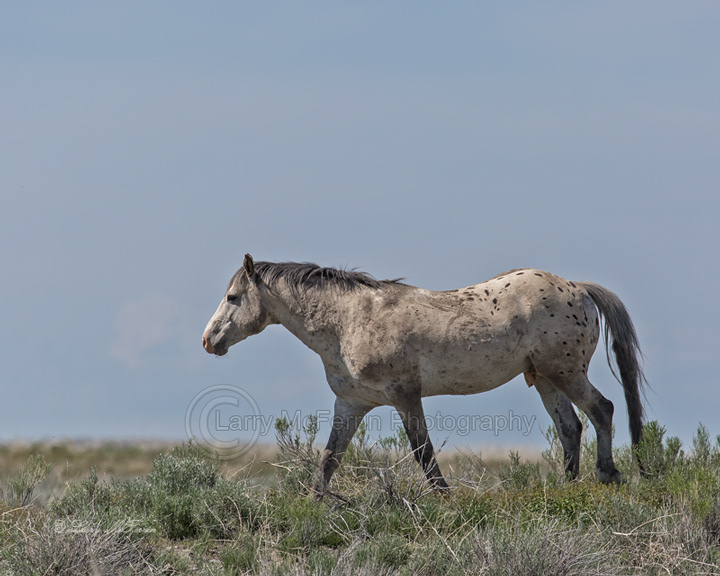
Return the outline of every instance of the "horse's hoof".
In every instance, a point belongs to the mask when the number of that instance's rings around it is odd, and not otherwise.
[[[327,491],[327,487],[316,485],[310,488],[309,493],[312,497],[314,501],[319,502],[323,499]]]
[[[616,469],[609,473],[599,470],[596,471],[598,481],[604,484],[624,484],[626,481],[621,473]]]
[[[450,488],[443,476],[433,477],[429,478],[430,483],[433,490],[438,493],[445,493],[449,492]]]

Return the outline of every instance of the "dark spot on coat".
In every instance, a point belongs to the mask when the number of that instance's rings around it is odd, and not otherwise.
[[[570,301],[567,302],[568,306],[573,307],[573,306],[572,302],[568,302]]]
[[[538,273],[535,273],[533,274],[539,277],[542,277],[542,274]]]
[[[564,291],[561,287],[557,287],[557,288],[560,292],[564,292]]]
[[[505,286],[505,288],[509,287],[511,284],[512,283],[507,283]]]
[[[497,304],[497,298],[494,298],[492,301],[493,304]]]
[[[523,272],[520,272],[516,273],[516,275],[522,275],[525,273]]]
[[[490,293],[489,292],[486,288],[485,291],[484,289],[486,295],[489,296]]]

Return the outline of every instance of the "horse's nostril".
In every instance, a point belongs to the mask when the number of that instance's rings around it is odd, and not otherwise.
[[[202,344],[204,349],[209,353],[214,353],[214,349],[212,345],[209,342],[205,335],[203,335],[202,340]]]

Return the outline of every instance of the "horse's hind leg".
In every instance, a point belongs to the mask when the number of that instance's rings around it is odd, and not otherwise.
[[[578,477],[581,438],[582,434],[582,424],[577,416],[570,400],[549,381],[540,375],[536,375],[534,381],[535,386],[541,397],[544,406],[554,422],[564,453],[564,460],[565,472],[574,479]]]
[[[442,490],[449,488],[438,466],[433,447],[428,434],[420,392],[410,392],[391,386],[386,389],[386,393],[402,419],[404,427],[410,441],[415,458],[421,466],[428,480],[434,488]]]
[[[596,431],[597,443],[597,476],[599,481],[606,483],[621,481],[621,476],[615,467],[612,454],[612,418],[614,410],[612,402],[603,396],[590,382],[584,374],[579,375],[566,374],[559,375],[552,379],[552,383],[579,408],[587,415]]]

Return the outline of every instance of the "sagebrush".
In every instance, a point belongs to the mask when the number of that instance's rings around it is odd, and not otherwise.
[[[642,479],[629,446],[617,448],[616,459],[628,481],[616,487],[596,483],[591,467],[582,468],[579,481],[567,481],[553,430],[548,430],[549,447],[542,462],[525,461],[514,452],[501,467],[487,467],[479,454],[459,454],[453,460],[452,490],[442,495],[432,492],[409,451],[405,433],[373,440],[361,427],[323,502],[315,502],[308,493],[320,453],[314,443],[318,423],[310,418],[304,430],[294,430],[286,420],[277,422],[276,480],[260,484],[251,475],[229,477],[222,473],[221,462],[193,443],[158,455],[149,474],[131,479],[105,480],[93,470],[82,480],[70,482],[48,503],[34,501],[34,493],[48,471],[41,457],[32,457],[21,472],[8,480],[3,488],[0,530],[0,573],[21,575],[40,574],[387,574],[456,575],[467,574],[720,574],[720,438],[712,440],[705,426],[700,426],[687,450],[657,422],[648,423],[638,452],[647,464],[648,477]],[[583,440],[583,451],[593,453],[593,438]]]

